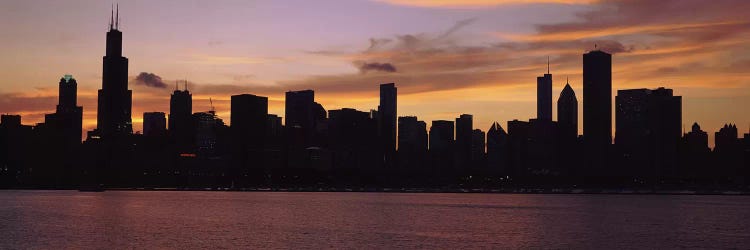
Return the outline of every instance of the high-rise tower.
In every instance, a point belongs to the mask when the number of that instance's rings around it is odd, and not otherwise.
[[[386,166],[392,166],[394,161],[396,146],[397,124],[397,89],[394,83],[380,84],[380,104],[378,108],[378,130],[381,147],[383,154],[383,161]]]
[[[97,131],[102,138],[117,134],[132,134],[131,106],[132,102],[132,91],[128,89],[128,59],[122,56],[122,33],[119,29],[119,9],[116,15],[113,11],[106,39],[106,53],[103,59],[102,87],[98,92]]]
[[[557,115],[558,125],[560,129],[559,133],[566,138],[575,140],[577,136],[578,114],[578,102],[574,91],[567,82],[565,86],[561,92],[557,102]]]
[[[583,109],[584,159],[584,163],[588,170],[593,171],[587,173],[589,176],[609,173],[602,168],[609,164],[605,160],[609,151],[612,139],[612,55],[600,50],[594,50],[583,55]]]
[[[537,119],[547,121],[552,121],[552,76],[549,72],[549,61],[547,73],[542,76],[537,77]]]

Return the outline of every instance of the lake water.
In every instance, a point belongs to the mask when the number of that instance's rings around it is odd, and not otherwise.
[[[750,196],[604,195],[436,194],[372,193],[326,193],[129,191],[94,193],[71,191],[0,191],[0,249],[123,248],[264,248],[373,248],[382,249],[405,248],[599,248],[750,248]]]

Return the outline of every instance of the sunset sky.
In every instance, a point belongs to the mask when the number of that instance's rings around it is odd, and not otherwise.
[[[177,0],[167,1],[119,1],[124,55],[129,58],[130,87],[133,91],[133,130],[141,130],[142,112],[169,110],[169,96],[177,80],[188,79],[195,112],[208,110],[211,97],[220,117],[229,123],[229,99],[232,94],[250,93],[269,97],[269,113],[284,115],[284,91],[314,89],[317,101],[329,110],[348,107],[366,110],[377,108],[379,83],[395,82],[398,88],[398,116],[415,115],[422,120],[454,119],[461,113],[474,114],[475,128],[486,130],[497,120],[504,128],[508,119],[528,120],[536,115],[536,77],[545,73],[549,56],[553,78],[554,103],[568,78],[579,100],[579,118],[582,118],[582,54],[595,46],[613,54],[613,89],[668,87],[683,98],[683,122],[688,129],[696,121],[711,135],[726,122],[736,123],[741,133],[749,133],[750,118],[750,1],[694,0],[627,1],[567,0],[409,0],[191,1]],[[83,1],[9,0],[0,3],[0,113],[22,114],[24,125],[43,121],[43,114],[54,112],[57,96],[57,83],[64,74],[72,74],[79,83],[79,105],[84,106],[84,128],[89,131],[96,126],[96,90],[101,88],[102,60],[112,1]],[[167,86],[135,80],[142,71],[160,76]]]

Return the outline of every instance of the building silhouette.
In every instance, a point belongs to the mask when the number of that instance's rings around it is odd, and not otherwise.
[[[127,135],[132,133],[131,107],[132,103],[132,91],[128,89],[128,59],[122,56],[122,33],[119,29],[119,10],[117,16],[113,16],[110,21],[109,30],[106,37],[106,53],[103,59],[102,88],[98,92],[97,127],[97,134],[103,138],[118,134],[123,134]]]
[[[371,143],[377,141],[377,121],[367,112],[347,108],[335,110],[329,110],[329,133],[330,147],[333,152],[333,169],[346,169],[360,172],[364,171],[368,172],[373,171],[378,164],[380,156],[376,152],[378,145]]]
[[[580,175],[580,150],[578,136],[578,101],[575,93],[568,82],[561,92],[557,102],[557,159],[558,167],[561,173],[567,177]]]
[[[455,120],[455,143],[454,150],[455,156],[454,161],[454,168],[457,170],[468,170],[471,161],[473,129],[473,116],[469,114],[462,114],[457,118]]]
[[[551,121],[552,119],[552,76],[549,72],[549,62],[548,67],[547,73],[542,76],[537,77],[537,119]]]
[[[301,91],[288,91],[285,95],[285,119],[286,129],[289,130],[289,146],[295,149],[303,149],[313,145],[313,139],[315,131],[317,116],[315,111],[314,90],[303,90]]]
[[[429,132],[429,153],[431,164],[435,170],[440,172],[442,174],[448,174],[453,166],[454,162],[454,122],[445,120],[433,120]]]
[[[508,145],[508,135],[499,123],[494,122],[486,134],[487,156],[487,162],[488,170],[491,174],[503,176],[508,174],[508,162],[509,158],[508,154],[509,150]]]
[[[380,149],[383,155],[383,159],[382,161],[387,168],[393,166],[395,157],[397,130],[397,89],[394,83],[386,83],[380,85],[380,103],[378,107],[378,133],[380,140]]]
[[[587,169],[587,175],[599,175],[611,173],[605,170],[609,164],[607,161],[612,138],[612,59],[611,55],[600,50],[594,50],[583,55],[583,128],[584,150],[584,164]]]
[[[405,116],[403,117],[398,117],[398,149],[397,153],[398,159],[398,165],[400,170],[413,173],[417,170],[423,170],[425,166],[425,160],[427,156],[428,144],[428,138],[426,124],[424,121],[420,121],[416,116]]]
[[[578,101],[574,91],[570,85],[567,82],[566,84],[561,92],[557,102],[557,121],[559,128],[560,135],[567,140],[575,140],[578,134]]]
[[[187,88],[187,82],[185,82],[184,89],[180,90],[176,82],[175,89],[170,97],[170,106],[168,122],[169,134],[178,151],[187,152],[191,150],[194,143],[194,124],[192,116],[192,95]]]
[[[231,95],[231,104],[230,125],[232,144],[232,159],[233,165],[241,171],[243,171],[251,168],[258,169],[262,168],[265,134],[267,130],[268,120],[268,98],[249,94]]]
[[[470,153],[470,158],[469,165],[470,163],[472,168],[471,171],[473,173],[485,173],[486,159],[486,133],[480,129],[474,129],[472,132],[471,148]]]
[[[166,117],[164,112],[143,112],[143,136],[165,136],[167,131],[167,124]]]
[[[672,89],[659,88],[654,90],[646,89],[639,89],[619,90],[616,99],[616,132],[615,143],[623,165],[624,175],[652,178],[665,178],[676,172],[677,156],[681,139],[682,111],[681,106],[682,96],[674,96]]]

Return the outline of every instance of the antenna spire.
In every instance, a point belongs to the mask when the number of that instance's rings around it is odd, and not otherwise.
[[[115,29],[119,30],[119,3],[117,3],[116,10],[116,16]]]
[[[547,74],[550,74],[550,60],[548,55],[547,58]]]
[[[189,90],[188,89],[187,84],[188,86],[188,82],[185,78],[184,87],[185,91]]]
[[[114,6],[112,6],[111,9],[111,16],[109,25],[109,29],[111,30],[113,29],[114,21]]]

